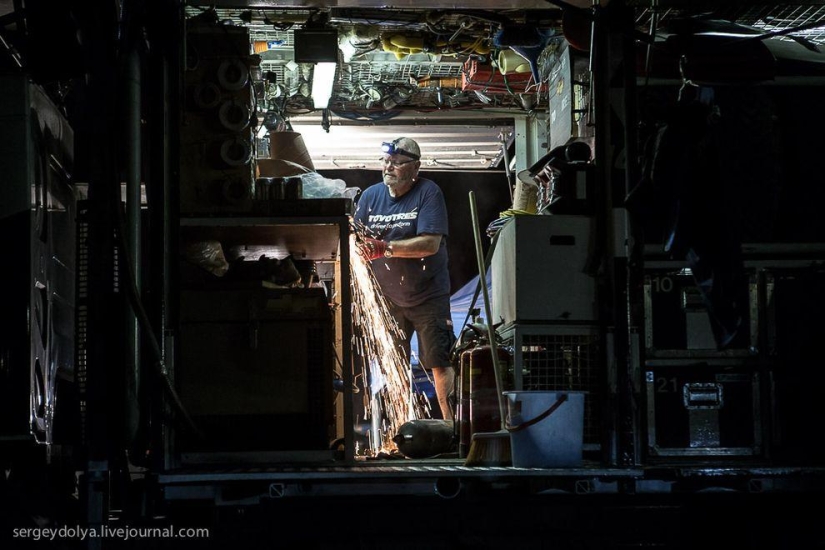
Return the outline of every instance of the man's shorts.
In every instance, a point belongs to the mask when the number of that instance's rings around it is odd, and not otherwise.
[[[430,300],[418,305],[409,307],[402,307],[389,303],[390,312],[394,317],[408,338],[406,349],[409,355],[409,344],[413,331],[416,333],[420,366],[425,369],[451,366],[450,353],[456,338],[454,332],[450,308],[449,297],[445,297]]]

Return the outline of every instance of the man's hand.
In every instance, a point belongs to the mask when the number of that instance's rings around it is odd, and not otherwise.
[[[361,252],[365,259],[369,261],[384,257],[386,247],[386,243],[383,241],[370,238],[365,238],[360,246]]]

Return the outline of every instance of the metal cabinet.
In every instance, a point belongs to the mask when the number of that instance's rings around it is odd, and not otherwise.
[[[271,206],[266,216],[181,217],[179,221],[179,243],[219,243],[230,259],[239,254],[256,259],[260,256],[311,263],[319,284],[312,287],[275,285],[257,274],[240,279],[230,276],[240,260],[234,259],[226,275],[217,276],[201,270],[200,276],[191,276],[192,263],[181,260],[178,276],[174,378],[180,399],[201,431],[197,436],[184,433],[170,434],[168,464],[324,462],[354,458],[352,410],[351,311],[349,253],[349,199],[306,199]],[[336,369],[343,382],[333,389]],[[343,453],[331,443],[344,440]]]

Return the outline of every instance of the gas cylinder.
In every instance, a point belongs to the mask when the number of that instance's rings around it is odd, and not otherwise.
[[[415,419],[407,422],[400,426],[397,433],[392,439],[397,445],[399,452],[409,458],[426,458],[449,452],[452,448],[454,437],[454,430],[452,421],[439,419]]]
[[[466,458],[471,441],[469,386],[469,374],[470,370],[469,366],[470,356],[474,349],[466,349],[459,355],[459,370],[457,394],[458,395],[457,412],[456,416],[458,425],[459,443],[458,450],[460,458]]]
[[[462,353],[460,359],[458,416],[459,428],[459,457],[465,458],[469,450],[473,434],[481,432],[494,432],[501,429],[501,421],[498,391],[495,376],[495,370],[492,359],[492,347],[485,344],[480,344]],[[500,367],[505,373],[511,360],[511,354],[505,349],[497,348]]]

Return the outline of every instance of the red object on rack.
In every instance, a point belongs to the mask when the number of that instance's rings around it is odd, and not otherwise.
[[[524,93],[529,84],[535,84],[531,72],[521,73],[512,73],[504,75],[497,69],[489,64],[482,64],[474,59],[469,59],[465,62],[462,74],[462,91],[470,91],[477,90],[490,95],[501,94]]]

